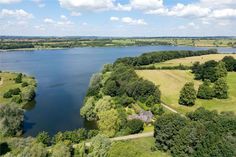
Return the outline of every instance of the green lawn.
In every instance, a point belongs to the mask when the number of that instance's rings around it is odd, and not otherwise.
[[[158,151],[152,151],[151,149],[154,145],[154,138],[152,137],[148,137],[146,138],[142,138],[133,140],[125,141],[121,141],[112,143],[112,146],[109,152],[109,157],[170,157],[170,155],[166,153]]]
[[[26,87],[22,87],[21,85],[22,85],[21,83],[17,84],[14,79],[16,78],[17,74],[18,73],[6,72],[1,72],[0,75],[2,82],[0,85],[0,104],[6,104],[11,103],[12,99],[10,98],[3,98],[4,93],[6,93],[9,89],[20,88],[20,89],[22,92],[22,93],[28,89],[30,87],[31,87],[35,88],[36,82],[34,78],[24,75],[23,74],[22,81],[22,82],[26,82],[30,85]],[[19,105],[23,106],[25,102],[23,102],[20,104]]]
[[[136,71],[139,76],[150,81],[151,81],[157,85],[159,85],[162,93],[161,97],[164,102],[174,109],[182,113],[186,113],[187,112],[192,111],[199,107],[204,107],[207,109],[212,110],[216,110],[220,112],[223,111],[232,111],[236,113],[236,73],[234,72],[228,73],[227,80],[227,81],[229,88],[229,97],[230,98],[221,100],[217,99],[207,100],[197,99],[196,103],[194,106],[190,107],[183,106],[178,104],[179,94],[179,93],[181,89],[187,81],[188,82],[193,81],[195,85],[195,89],[198,89],[198,85],[202,83],[193,79],[194,78],[190,71],[176,70],[140,70]]]

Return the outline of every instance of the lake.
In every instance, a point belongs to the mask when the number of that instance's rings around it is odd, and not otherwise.
[[[123,47],[101,48],[76,48],[60,50],[46,50],[24,51],[16,51],[4,53],[0,53],[0,70],[20,72],[28,74],[33,76],[37,79],[38,85],[37,89],[35,103],[30,106],[25,114],[24,128],[25,132],[24,136],[34,136],[43,131],[47,131],[51,135],[61,131],[77,129],[83,127],[91,127],[91,124],[85,122],[83,118],[80,117],[80,109],[83,103],[83,100],[87,90],[90,78],[92,74],[97,72],[102,69],[103,64],[112,63],[116,58],[127,56],[135,56],[145,52],[153,51],[174,50],[198,50],[209,49],[207,48],[202,48],[183,46],[144,46],[142,47],[135,46],[131,47]],[[236,52],[236,48],[216,48],[221,52]]]

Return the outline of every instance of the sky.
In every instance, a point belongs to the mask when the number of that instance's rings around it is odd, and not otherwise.
[[[236,36],[236,0],[0,0],[0,35],[33,36],[104,36],[125,37],[146,36],[144,37],[159,36]]]

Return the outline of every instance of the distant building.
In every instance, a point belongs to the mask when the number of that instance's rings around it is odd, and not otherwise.
[[[137,114],[129,115],[128,118],[130,120],[135,119],[139,119],[146,123],[148,123],[152,122],[153,117],[154,117],[151,111],[146,111],[142,110],[142,112],[141,110],[139,114]]]

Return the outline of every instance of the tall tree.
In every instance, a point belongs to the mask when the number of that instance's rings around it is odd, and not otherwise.
[[[179,104],[189,106],[191,106],[195,104],[196,96],[196,89],[195,91],[193,82],[188,82],[190,83],[186,83],[180,92],[179,103]]]
[[[226,81],[225,78],[219,78],[215,83],[213,89],[214,87],[214,93],[216,98],[221,99],[227,99],[228,97],[228,86]]]

